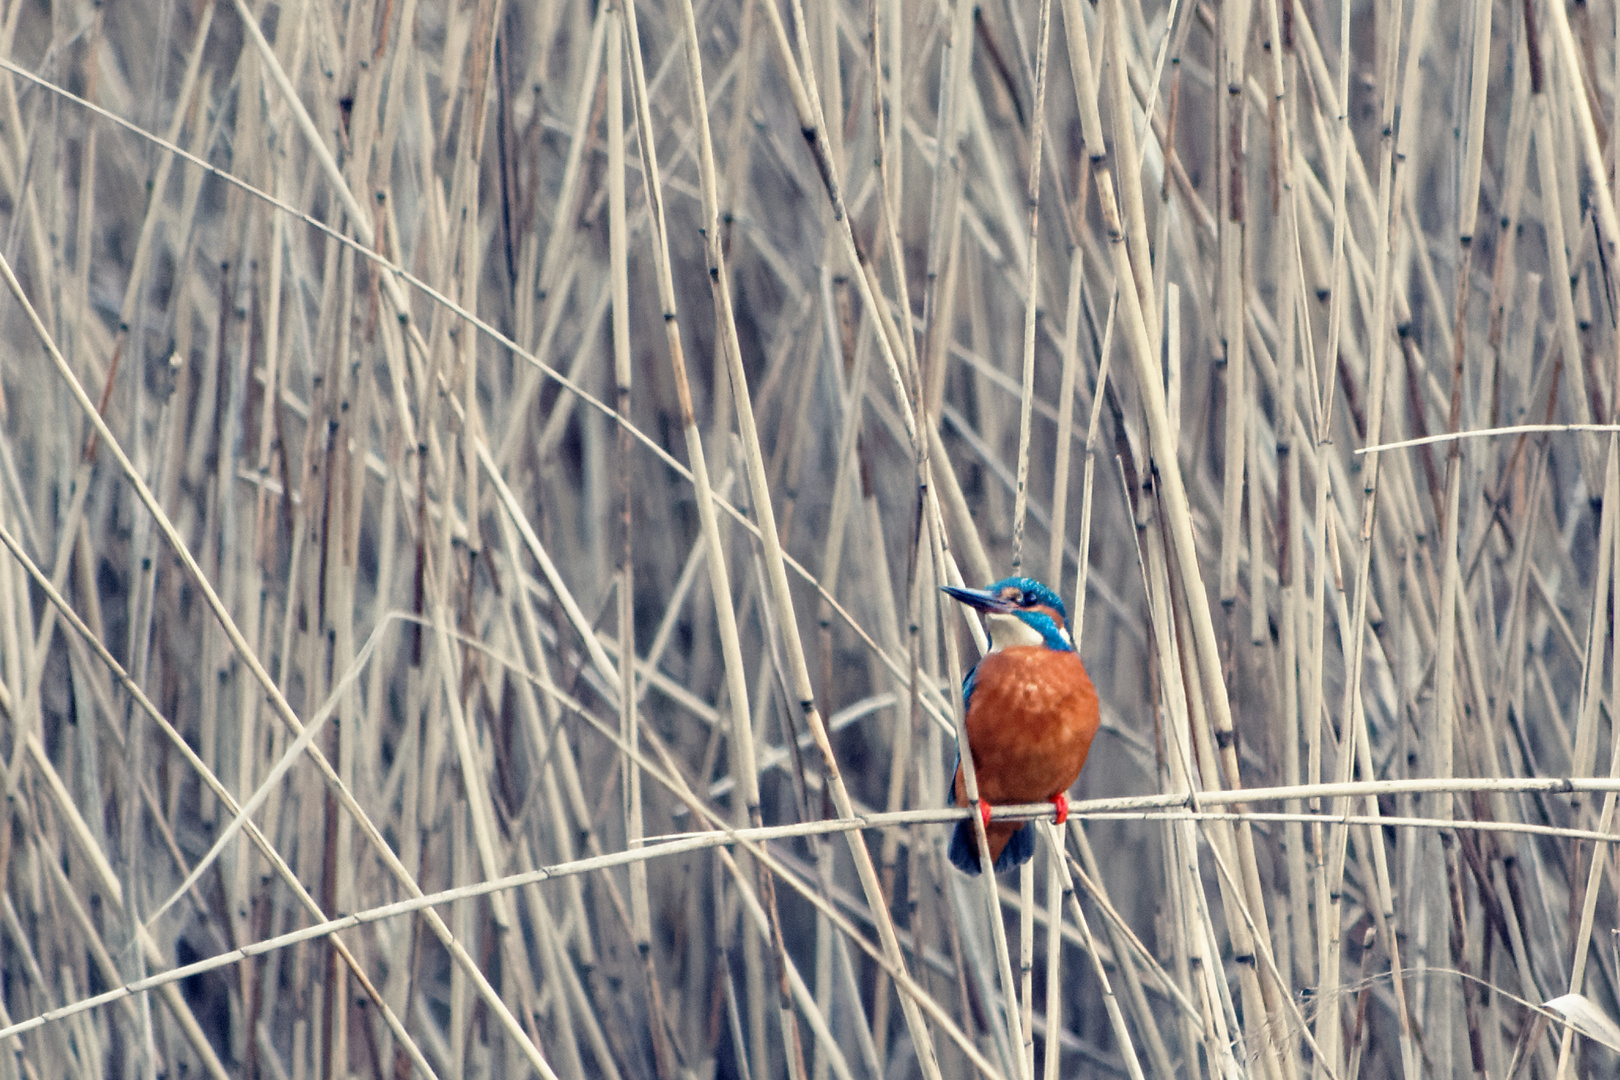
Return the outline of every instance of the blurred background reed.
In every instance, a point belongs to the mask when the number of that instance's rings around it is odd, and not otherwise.
[[[1615,822],[1620,470],[1614,141],[1620,27],[1613,4],[1558,0],[640,0],[8,2],[0,6],[0,540],[0,776],[0,1077],[885,1077],[1606,1077],[1620,1068]],[[1104,710],[1072,819],[1019,874],[968,880],[943,861],[959,682],[983,641],[939,584],[983,584],[1020,569],[1061,591]]]

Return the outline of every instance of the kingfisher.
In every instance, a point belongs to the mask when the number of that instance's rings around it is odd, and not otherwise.
[[[990,856],[998,874],[1029,861],[1035,850],[1035,831],[1028,822],[992,822],[992,804],[1054,803],[1057,825],[1067,821],[1067,792],[1079,776],[1100,721],[1097,695],[1066,625],[1066,608],[1055,592],[1035,579],[1013,575],[982,590],[947,586],[942,591],[985,614],[990,647],[964,680],[965,727],[973,761]],[[979,853],[970,819],[957,824],[948,851],[951,863],[972,876],[981,873]],[[969,805],[959,746],[953,786],[956,806]]]

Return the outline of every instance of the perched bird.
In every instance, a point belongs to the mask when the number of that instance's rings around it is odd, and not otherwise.
[[[1082,769],[1099,722],[1098,697],[1066,627],[1066,611],[1060,598],[1042,583],[1026,577],[1010,577],[981,590],[946,586],[943,592],[985,613],[990,648],[964,680],[965,725],[975,771],[982,816],[995,872],[1000,873],[1024,863],[1034,854],[1035,832],[1027,822],[992,822],[991,805],[1053,801],[1059,825],[1067,819],[1067,793]],[[971,820],[958,823],[948,850],[952,863],[971,875],[981,872],[980,857]],[[958,806],[969,805],[959,746],[953,793]]]

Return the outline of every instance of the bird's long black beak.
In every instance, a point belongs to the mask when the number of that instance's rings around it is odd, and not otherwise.
[[[942,591],[960,602],[982,611],[991,612],[1006,612],[1011,610],[1011,604],[992,591],[981,589],[972,589],[953,586],[943,586]]]

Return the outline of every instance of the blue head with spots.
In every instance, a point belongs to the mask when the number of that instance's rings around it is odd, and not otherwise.
[[[1003,579],[984,589],[973,589],[945,586],[943,591],[960,601],[986,613],[992,628],[992,649],[1009,643],[997,640],[995,629],[998,616],[1015,620],[1029,630],[1013,634],[1019,644],[1027,637],[1032,645],[1038,639],[1046,647],[1058,651],[1073,652],[1074,646],[1066,626],[1066,608],[1056,592],[1040,582],[1028,577],[1014,576]]]

